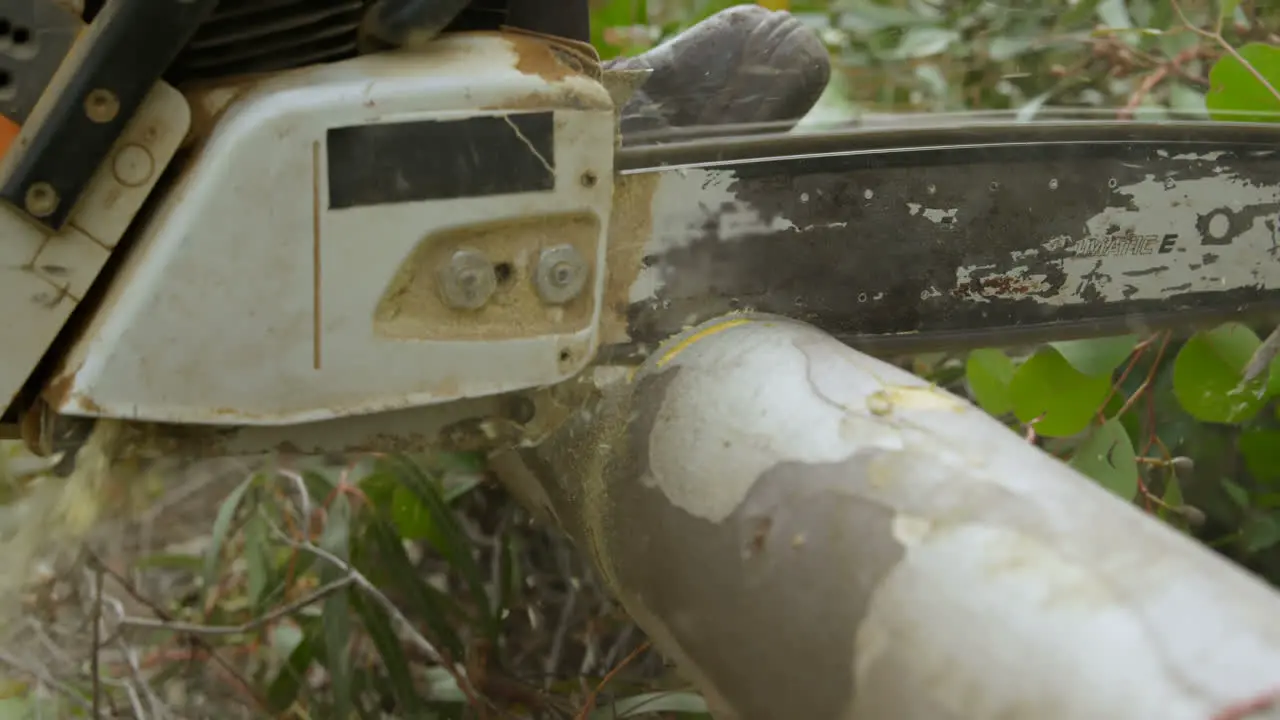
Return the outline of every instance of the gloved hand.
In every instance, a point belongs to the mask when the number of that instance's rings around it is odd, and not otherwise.
[[[639,56],[609,61],[605,69],[650,69],[653,73],[623,107],[620,126],[625,144],[629,136],[646,131],[706,126],[759,124],[758,130],[788,130],[813,108],[831,77],[829,54],[817,35],[786,11],[772,11],[756,5],[738,5],[722,11]],[[735,129],[740,133],[751,128]]]

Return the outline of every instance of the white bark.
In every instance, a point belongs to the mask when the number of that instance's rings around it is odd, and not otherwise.
[[[605,369],[561,391],[562,403],[581,405],[576,417],[541,447],[499,457],[500,474],[531,504],[543,504],[592,556],[630,613],[704,691],[722,719],[976,720],[1006,718],[1045,720],[1209,720],[1235,705],[1280,689],[1280,595],[1252,576],[1100,488],[973,406],[899,369],[852,350],[810,326],[783,319],[743,316],[709,323],[667,343],[634,376]]]

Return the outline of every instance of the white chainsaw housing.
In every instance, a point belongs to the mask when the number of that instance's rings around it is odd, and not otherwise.
[[[277,425],[434,404],[561,382],[586,366],[596,348],[612,187],[615,122],[611,97],[599,82],[562,62],[563,54],[539,37],[480,32],[445,37],[423,49],[370,56],[187,92],[195,114],[196,144],[154,210],[136,230],[126,258],[86,327],[45,389],[44,399],[60,414],[184,423]],[[453,310],[440,298],[437,269],[454,249],[477,248],[502,270],[498,292],[479,310]],[[573,244],[591,271],[578,299],[557,306],[541,303],[532,279],[540,248]],[[438,140],[405,144],[417,132]],[[495,174],[494,157],[503,157],[504,171]],[[449,172],[424,173],[424,164]],[[535,125],[549,134],[532,138]]]

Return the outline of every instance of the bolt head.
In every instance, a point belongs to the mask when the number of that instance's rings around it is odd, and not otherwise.
[[[540,253],[534,275],[535,287],[540,298],[544,303],[555,305],[567,303],[580,295],[586,286],[590,272],[586,261],[574,246],[564,244],[545,249]]]
[[[117,182],[128,187],[138,187],[150,180],[155,171],[155,162],[149,150],[144,146],[133,143],[127,143],[117,151],[112,161],[112,171]]]
[[[481,251],[468,248],[464,248],[455,251],[438,271],[438,285],[440,297],[445,304],[455,309],[466,310],[474,310],[483,307],[489,300],[497,289],[497,276],[492,264]]]
[[[41,218],[51,215],[57,208],[60,200],[57,192],[48,182],[36,182],[29,186],[24,197],[24,206],[31,215]]]
[[[550,274],[550,282],[558,288],[565,288],[570,286],[573,282],[577,275],[577,270],[570,263],[560,262],[553,267]]]
[[[108,123],[115,119],[120,110],[120,102],[115,93],[107,89],[99,88],[90,91],[85,98],[84,107],[87,116],[93,123]]]

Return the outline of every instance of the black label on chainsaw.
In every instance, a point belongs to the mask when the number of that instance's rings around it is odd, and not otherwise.
[[[548,191],[555,188],[554,113],[540,112],[478,117],[446,121],[434,120],[352,126],[330,129],[327,134],[329,209]]]

